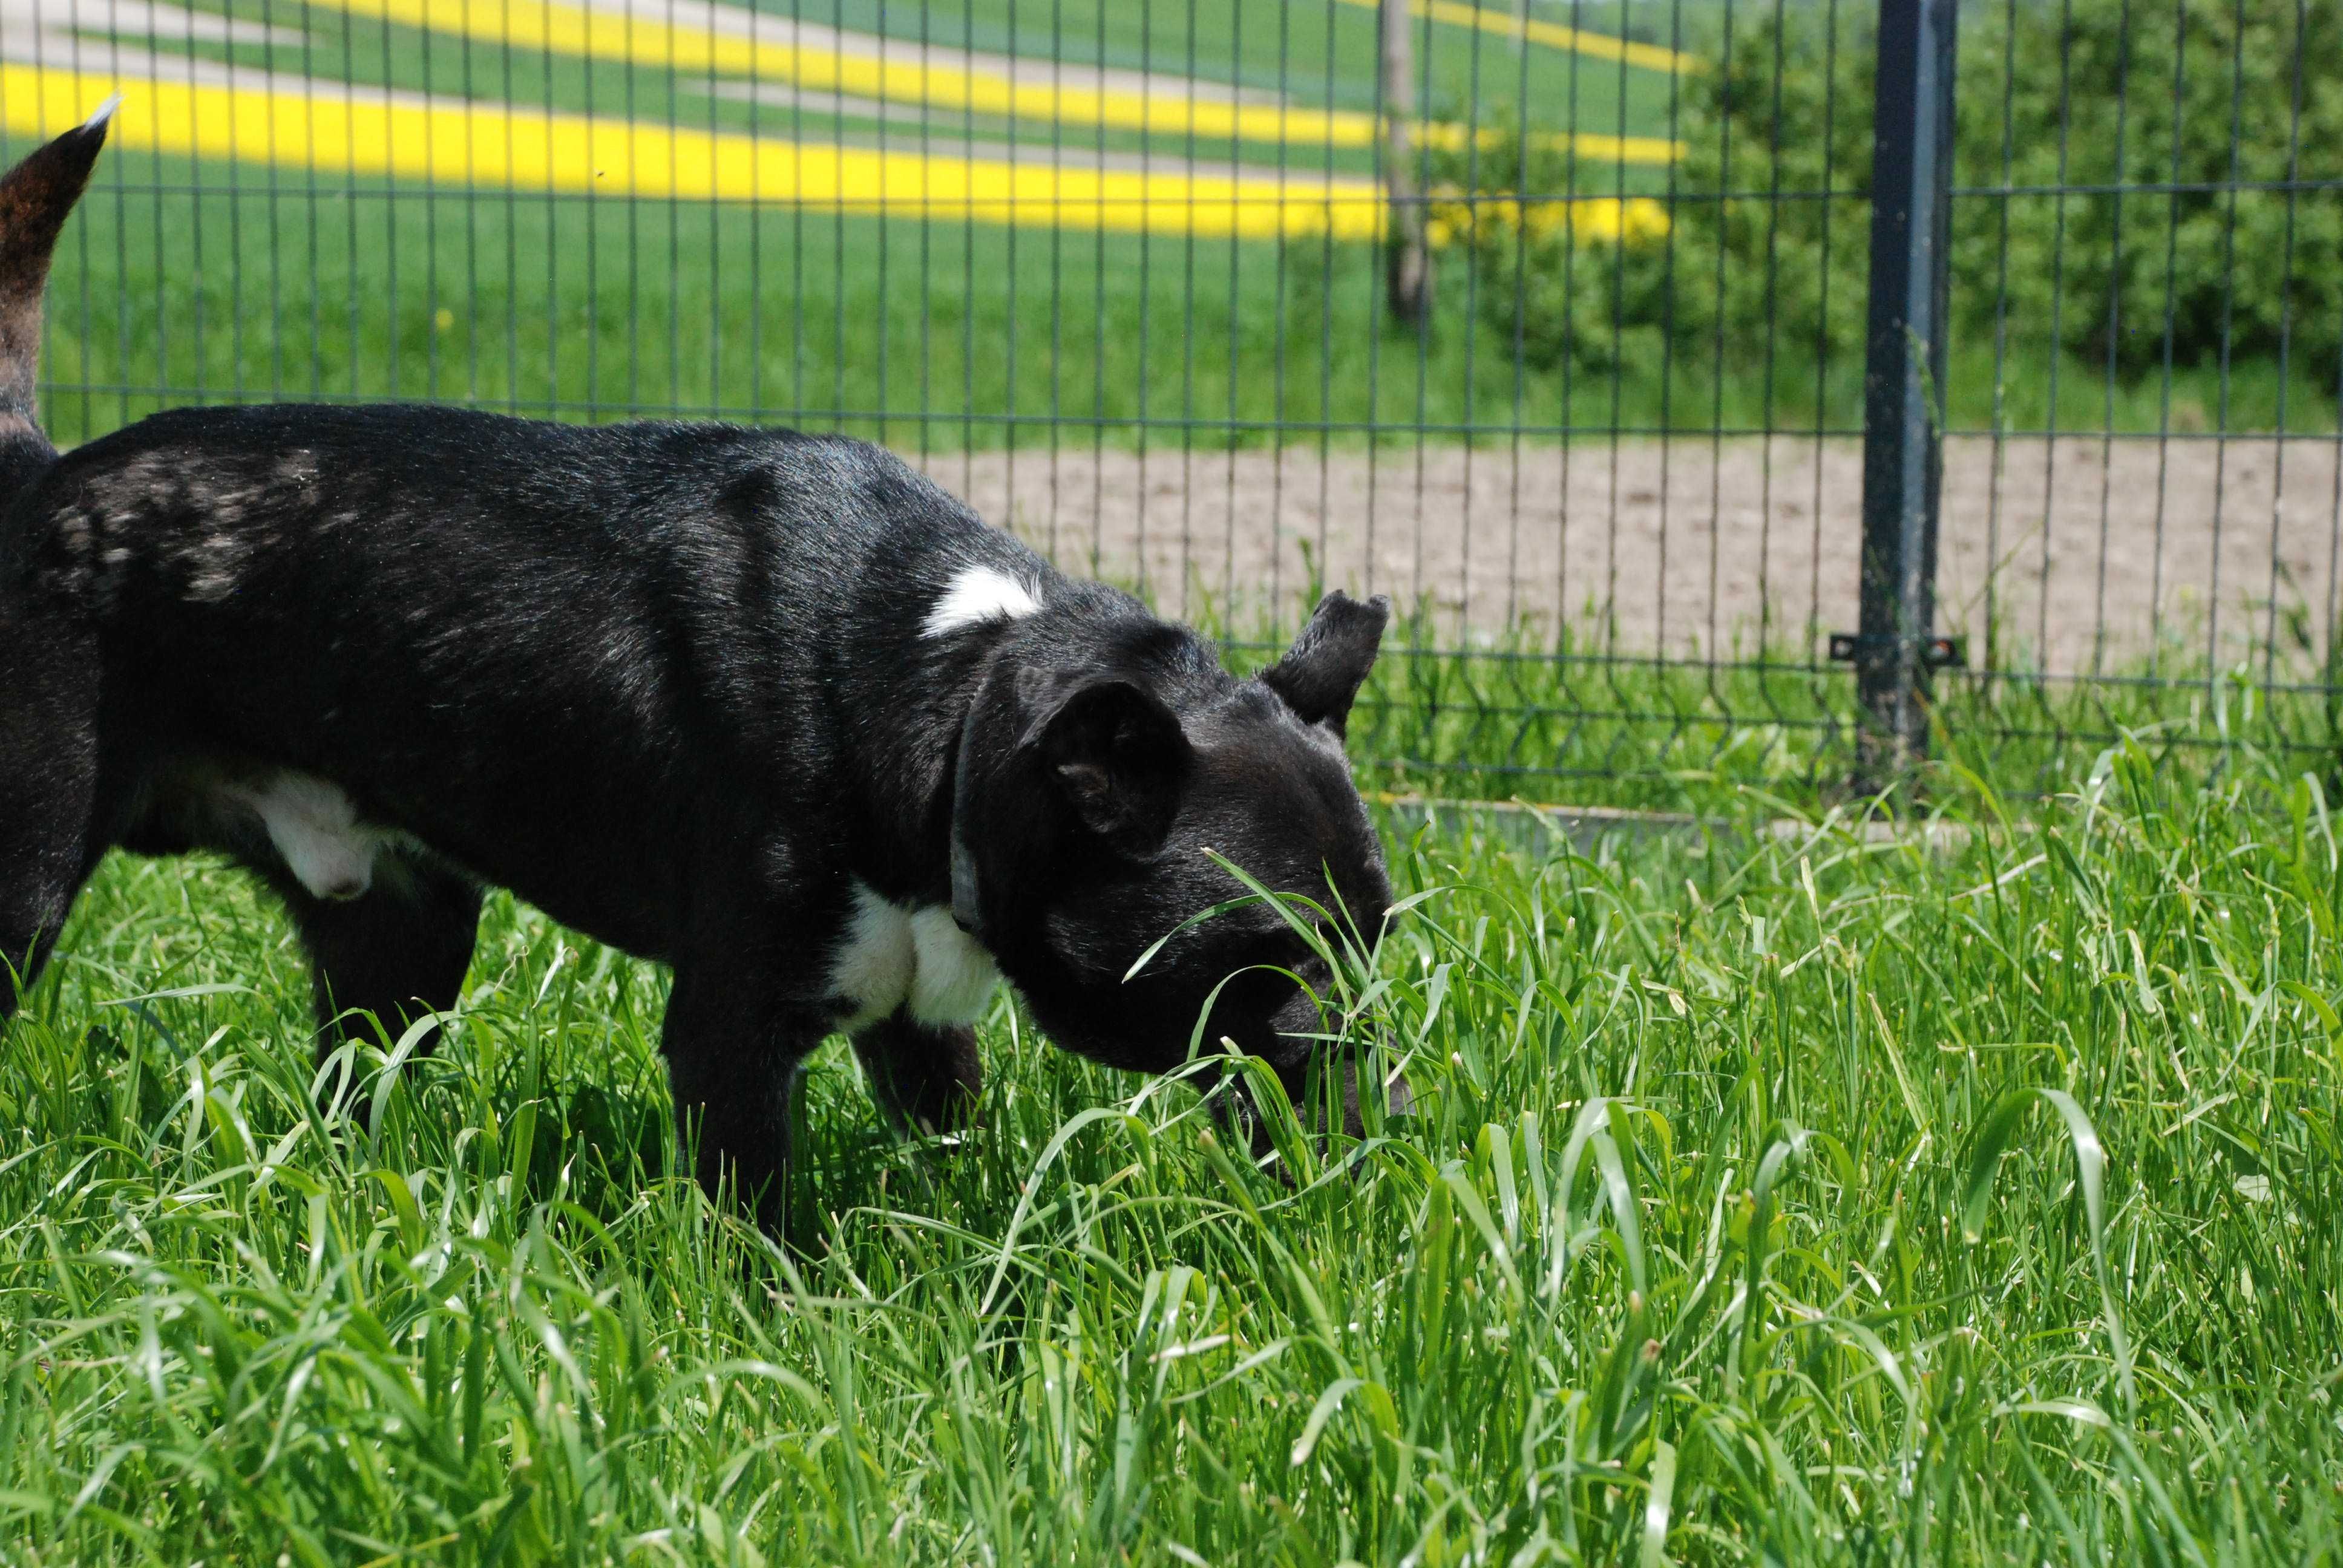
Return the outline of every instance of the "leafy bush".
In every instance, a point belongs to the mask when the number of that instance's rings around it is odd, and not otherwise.
[[[1958,70],[1952,276],[1954,331],[1985,341],[1998,332],[2022,363],[2052,342],[2132,377],[2160,367],[2278,355],[2331,382],[2343,352],[2343,201],[2298,186],[2331,171],[2329,149],[2343,144],[2343,0],[2068,0],[1966,13]],[[1450,159],[1449,188],[1482,193],[1443,214],[1482,272],[1483,310],[1534,365],[1604,371],[1665,346],[1746,372],[1766,364],[1860,363],[1865,329],[1875,45],[1868,6],[1784,6],[1712,39],[1710,69],[1683,77],[1680,134],[1688,149],[1669,179],[1665,240],[1586,199],[1616,181],[1612,169],[1532,137]],[[1581,201],[1486,200],[1486,193],[1564,193]]]

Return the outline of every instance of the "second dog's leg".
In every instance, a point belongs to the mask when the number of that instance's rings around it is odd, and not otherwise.
[[[318,899],[280,874],[270,878],[285,899],[313,963],[315,999],[321,1051],[347,1038],[372,1039],[375,1019],[394,1040],[407,1023],[427,1012],[449,1010],[457,1004],[474,949],[483,894],[476,883],[441,866],[407,856],[385,856],[371,890],[357,899],[339,902]]]
[[[934,1028],[920,1024],[900,1009],[894,1015],[857,1032],[850,1038],[876,1101],[891,1121],[915,1131],[932,1133],[960,1130],[971,1122],[981,1088],[981,1067],[972,1027]]]
[[[14,1014],[22,988],[29,988],[52,948],[79,890],[106,846],[98,824],[99,755],[96,653],[85,638],[64,627],[17,616],[0,605],[0,1021]]]

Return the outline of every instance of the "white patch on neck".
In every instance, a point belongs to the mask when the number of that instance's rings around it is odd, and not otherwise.
[[[957,924],[950,908],[929,905],[913,912],[909,919],[916,961],[908,998],[912,1017],[924,1023],[956,1026],[974,1022],[984,1012],[1001,976],[990,955]]]
[[[913,1020],[933,1028],[957,1027],[973,1023],[987,1007],[1000,976],[989,953],[957,927],[949,910],[939,905],[912,909],[889,901],[860,880],[853,885],[854,909],[830,970],[830,991],[850,1005],[837,1027],[848,1034],[887,1018],[907,1004]]]
[[[923,635],[932,638],[990,621],[1014,619],[1039,610],[1042,607],[1037,592],[1011,574],[991,566],[970,566],[959,572],[935,603],[923,624]]]
[[[354,900],[369,890],[377,852],[397,836],[393,830],[360,821],[348,794],[326,779],[282,770],[254,782],[229,784],[223,791],[228,799],[255,812],[295,879],[315,897],[337,900]]]
[[[908,993],[917,960],[907,912],[858,880],[853,889],[854,906],[844,940],[833,959],[830,977],[830,993],[847,1000],[852,1008],[838,1027],[848,1033],[890,1015]]]

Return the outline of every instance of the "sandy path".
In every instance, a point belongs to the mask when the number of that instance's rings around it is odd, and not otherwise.
[[[1234,453],[1047,451],[930,457],[930,473],[1074,569],[1144,584],[1173,613],[1299,594],[1312,554],[1329,583],[1375,588],[1432,606],[1445,636],[1491,634],[1517,620],[1549,631],[1559,617],[1606,631],[1623,653],[1749,648],[1765,635],[1799,649],[1856,623],[1861,462],[1854,441],[1685,439],[1472,451],[1452,447],[1321,457],[1314,448]],[[2323,649],[2332,631],[2338,585],[2338,444],[2334,437],[2138,440],[1948,441],[1938,628],[1968,635],[1976,662],[1990,619],[1999,658],[2074,673],[2137,656],[2157,638],[2231,659],[2272,630]]]

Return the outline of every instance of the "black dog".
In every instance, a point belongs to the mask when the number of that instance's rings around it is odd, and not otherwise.
[[[1069,579],[880,448],[841,438],[672,422],[587,428],[416,407],[199,408],[164,413],[59,457],[30,420],[40,296],[50,246],[104,139],[97,121],[43,148],[0,183],[0,952],[29,984],[84,880],[111,845],[149,855],[220,849],[255,869],[285,899],[314,962],[319,1020],[452,1007],[468,964],[483,884],[504,885],[599,940],[674,968],[663,1042],[679,1115],[697,1121],[702,1181],[730,1173],[775,1216],[792,1081],[825,1035],[848,1033],[888,1111],[931,1128],[962,1118],[980,1082],[970,1025],[1004,974],[1058,1041],[1112,1066],[1161,1071],[1183,1060],[1196,1032],[1267,1059],[1297,1097],[1318,1050],[1320,963],[1277,910],[1259,903],[1182,929],[1133,980],[1125,975],[1152,943],[1242,890],[1209,849],[1280,890],[1311,895],[1372,941],[1391,900],[1380,846],[1341,751],[1345,718],[1374,657],[1389,606],[1329,595],[1288,655],[1253,679],[1232,679],[1206,641],[1110,588]]]

